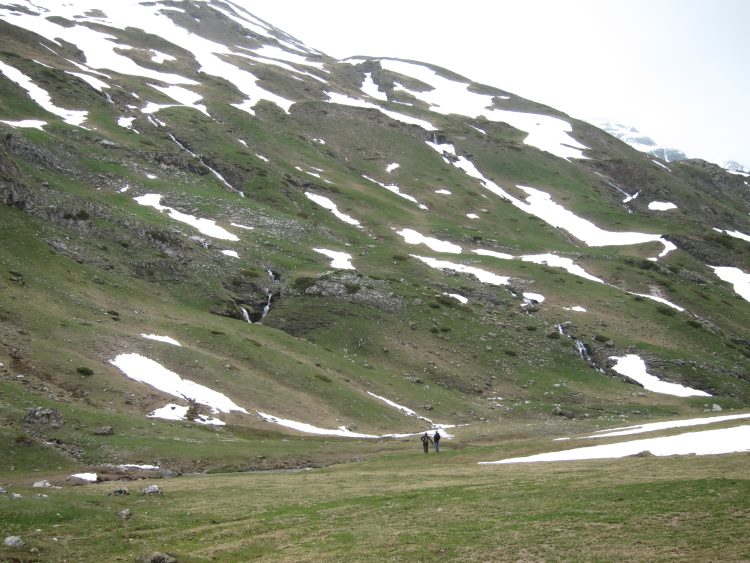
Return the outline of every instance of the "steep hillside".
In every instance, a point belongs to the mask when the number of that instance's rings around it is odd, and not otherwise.
[[[595,425],[643,417],[743,407],[750,403],[749,196],[747,178],[702,161],[663,162],[561,112],[422,62],[358,57],[339,61],[308,47],[230,1],[162,1],[142,3],[19,1],[0,5],[0,332],[2,436],[17,467],[59,466],[61,458],[86,463],[155,460],[200,466],[228,463],[239,444],[275,441],[265,454],[277,460],[299,453],[297,440],[277,449],[283,436],[339,436],[365,438],[416,433],[432,427],[460,425],[467,436],[498,437],[506,426],[525,420],[554,425],[585,418]],[[64,425],[37,424],[27,413],[36,406],[60,411]]]

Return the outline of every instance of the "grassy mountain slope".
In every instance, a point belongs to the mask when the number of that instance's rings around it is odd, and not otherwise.
[[[86,54],[67,41],[56,42],[12,23],[2,22],[0,61],[20,71],[49,93],[55,106],[88,110],[85,128],[67,124],[32,101],[24,88],[0,75],[0,119],[45,119],[43,130],[3,124],[0,145],[0,319],[4,433],[13,445],[9,465],[23,469],[125,461],[154,461],[180,469],[230,466],[238,449],[258,451],[257,467],[348,460],[360,447],[308,436],[261,419],[259,412],[318,426],[371,434],[417,432],[430,426],[367,393],[387,398],[436,422],[466,425],[466,435],[498,436],[507,420],[566,425],[568,417],[604,424],[641,417],[696,413],[715,403],[725,408],[746,407],[750,401],[748,324],[750,305],[708,266],[750,267],[748,242],[717,233],[714,228],[747,232],[748,200],[742,178],[700,161],[669,163],[669,171],[602,131],[527,100],[494,98],[498,107],[565,118],[588,158],[566,160],[525,143],[526,132],[488,118],[438,114],[411,92],[430,89],[419,80],[385,70],[377,59],[346,64],[309,50],[303,54],[277,29],[263,35],[238,23],[241,11],[219,2],[234,20],[207,3],[177,3],[183,11],[165,11],[175,24],[235,50],[219,58],[253,74],[261,89],[294,102],[287,111],[269,99],[257,101],[250,112],[234,106],[247,97],[233,77],[202,72],[191,45],[176,45],[152,29],[122,28],[105,20],[75,24],[116,37],[123,55],[145,68],[190,79],[207,112],[181,104],[156,87],[168,84],[112,68],[88,73],[110,84],[101,92],[71,73],[87,63]],[[516,198],[526,197],[519,184],[548,192],[554,201],[605,230],[661,234],[679,248],[654,262],[662,243],[591,247],[489,191],[426,144],[437,137]],[[218,415],[227,425],[218,429],[145,417],[176,398],[127,377],[110,360],[124,353],[140,353],[188,379],[225,394],[250,414],[235,411]],[[610,357],[638,353],[657,377],[708,392],[712,397],[680,398],[648,392],[612,371]],[[435,133],[369,108],[329,103],[327,91],[364,100],[361,88],[368,75],[379,82],[383,108],[434,124]],[[191,216],[215,220],[238,240],[216,239],[133,198],[160,193],[160,204]],[[430,268],[414,255],[438,258],[509,276],[508,287],[482,283],[475,276]],[[562,269],[521,260],[520,255],[554,253],[571,259],[607,285],[572,275]],[[23,422],[27,407],[59,408],[66,422],[60,429],[36,429]],[[460,256],[404,242],[402,228],[461,246]],[[305,195],[325,196],[362,225],[348,225]],[[355,270],[338,270],[315,248],[350,253]],[[522,307],[521,292],[542,293],[545,302],[529,308]],[[663,212],[648,210],[648,201],[674,201],[679,209]],[[571,336],[589,345],[592,363],[582,360]],[[142,338],[141,334],[169,335],[182,347]],[[264,59],[242,57],[264,46],[277,49]],[[657,295],[684,308],[684,312],[635,294]],[[514,260],[477,255],[475,249],[513,254]],[[112,437],[91,436],[103,423],[115,427]],[[472,90],[504,97],[500,90],[473,84]],[[171,105],[152,113],[143,111],[149,102]],[[174,58],[157,64],[151,48]],[[212,414],[206,405],[192,404],[193,413]],[[281,60],[279,51],[309,62]],[[378,184],[398,186],[405,199]],[[242,307],[258,322],[243,322]],[[623,193],[640,195],[625,205]],[[466,296],[466,305],[446,294]]]

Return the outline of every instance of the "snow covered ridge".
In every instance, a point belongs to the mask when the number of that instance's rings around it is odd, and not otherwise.
[[[98,91],[109,88],[116,79],[106,72],[138,77],[168,85],[151,84],[155,90],[179,103],[209,115],[205,105],[197,103],[202,96],[186,87],[199,85],[196,81],[187,77],[142,66],[121,51],[136,49],[114,35],[129,28],[141,29],[191,52],[201,72],[231,81],[246,98],[231,104],[253,115],[255,105],[262,100],[270,101],[287,112],[294,102],[260,87],[250,65],[233,64],[225,59],[229,56],[250,58],[267,64],[282,65],[292,75],[309,76],[326,81],[314,73],[326,73],[320,62],[307,60],[307,56],[320,54],[252,15],[239,4],[229,1],[220,3],[200,2],[244,27],[250,36],[259,36],[273,44],[251,49],[244,47],[230,47],[205,38],[178,25],[173,17],[179,10],[162,1],[152,5],[135,0],[121,0],[104,4],[95,0],[77,0],[73,2],[60,2],[56,0],[20,0],[10,6],[0,7],[0,19],[40,35],[56,46],[61,39],[80,48],[85,58],[85,65],[68,61],[78,68],[77,76]],[[64,110],[51,103],[47,94],[17,72],[7,71],[15,76],[10,78],[22,84],[39,104],[72,125],[82,125],[88,112],[74,110]],[[151,61],[160,65],[174,58],[153,50]],[[57,23],[50,16],[58,16],[73,23],[69,26]],[[106,33],[87,24],[109,27],[113,33]],[[151,106],[157,110],[162,106]]]

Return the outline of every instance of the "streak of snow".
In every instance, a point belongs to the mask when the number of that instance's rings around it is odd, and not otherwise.
[[[647,451],[656,456],[685,455],[716,455],[750,451],[750,425],[731,428],[685,433],[673,436],[629,441],[612,444],[585,447],[489,462],[478,462],[482,464],[503,464],[537,462],[566,461],[593,459],[621,458]]]
[[[209,116],[205,105],[196,103],[203,98],[202,95],[196,93],[188,89],[181,86],[173,85],[166,87],[160,86],[153,84],[148,85],[161,92],[175,101],[184,106],[195,109]]]
[[[463,304],[467,304],[469,299],[462,295],[453,293],[444,293],[444,295],[447,295],[455,299],[461,303]]]
[[[729,236],[750,242],[750,235],[745,234],[739,231],[734,230],[734,231],[725,230],[714,228],[715,231],[729,235]]]
[[[82,80],[101,93],[105,88],[111,87],[107,83],[97,78],[85,73],[77,72],[72,72],[68,71],[67,73],[71,75],[75,76]]]
[[[474,275],[480,282],[495,285],[508,285],[510,277],[506,276],[501,276],[485,270],[471,266],[467,266],[463,264],[440,260],[434,258],[415,255],[410,255],[433,268],[443,270],[451,270]]]
[[[118,368],[129,378],[149,385],[167,394],[180,398],[189,399],[210,407],[216,412],[224,412],[237,411],[248,414],[244,408],[238,406],[225,395],[195,382],[184,379],[176,373],[169,370],[157,362],[135,353],[126,353],[117,356],[109,362]]]
[[[397,121],[412,125],[416,125],[428,131],[434,131],[438,129],[430,123],[424,120],[405,115],[400,113],[385,109],[373,103],[334,92],[325,92],[330,103],[367,109],[375,109]]]
[[[326,197],[309,192],[305,192],[305,196],[318,205],[330,211],[343,222],[359,227],[361,227],[360,222],[350,216],[339,211],[337,205],[332,201]]]
[[[166,336],[162,336],[154,334],[148,334],[142,333],[141,336],[147,339],[158,341],[170,344],[180,347],[182,345],[178,341],[170,337]]]
[[[612,437],[657,431],[674,428],[680,428],[724,422],[750,418],[750,413],[741,414],[706,417],[690,419],[676,420],[638,425],[597,431],[595,434],[584,437],[586,438],[599,438]]]
[[[0,123],[3,123],[12,127],[25,128],[32,128],[42,130],[44,125],[48,125],[46,121],[40,120],[27,119],[25,120],[14,121],[6,120],[0,120]]]
[[[239,253],[238,255],[237,251],[232,250],[226,249],[221,251],[221,253],[227,256],[235,258],[239,258]]]
[[[453,195],[451,194],[453,193],[446,189],[442,189],[442,188],[434,191],[434,193],[444,195]]]
[[[584,308],[580,306],[573,306],[571,307],[563,307],[564,310],[567,310],[577,312],[586,312],[588,311]]]
[[[427,206],[424,205],[418,202],[418,200],[412,196],[408,194],[401,192],[399,187],[393,184],[387,185],[371,178],[365,175],[361,176],[369,181],[374,183],[401,197],[418,205],[421,209],[428,210]]]
[[[634,354],[628,354],[622,357],[611,356],[610,359],[616,360],[616,364],[611,369],[634,380],[641,384],[646,389],[655,392],[682,397],[699,396],[707,397],[711,395],[703,391],[694,389],[678,384],[671,383],[663,381],[652,375],[648,374],[645,362],[638,356]]]
[[[117,124],[123,128],[132,129],[132,127],[133,121],[137,118],[133,117],[128,117],[122,116],[118,118]]]
[[[190,225],[197,229],[202,233],[211,237],[225,240],[236,241],[240,240],[237,236],[217,225],[215,221],[203,218],[198,218],[178,211],[172,208],[160,205],[160,201],[163,196],[160,194],[150,193],[133,199],[141,205],[153,207],[161,212],[165,212],[170,218]]]
[[[394,163],[388,164],[386,167],[386,172],[389,173],[400,167],[400,164],[395,162]]]
[[[27,92],[31,99],[41,107],[47,111],[63,119],[64,122],[75,126],[80,126],[87,118],[88,112],[81,110],[69,110],[56,106],[52,101],[48,92],[38,86],[27,76],[15,68],[0,61],[0,72]],[[0,9],[0,16],[2,12]]]
[[[412,229],[402,229],[401,231],[397,231],[397,234],[401,236],[407,244],[417,245],[418,244],[424,244],[434,251],[448,253],[459,254],[463,251],[460,246],[446,241],[442,241],[432,237],[427,237]]]
[[[355,269],[351,262],[352,257],[349,253],[342,252],[319,248],[314,248],[313,250],[330,258],[331,260],[331,267],[339,269]]]

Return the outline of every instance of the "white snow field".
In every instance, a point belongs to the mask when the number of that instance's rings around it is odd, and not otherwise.
[[[620,458],[636,455],[646,451],[655,456],[688,455],[715,455],[750,451],[750,424],[732,428],[709,430],[679,434],[674,436],[635,440],[611,444],[584,447],[488,462],[478,462],[483,465],[540,462],[569,461],[597,459]]]
[[[161,194],[149,193],[138,197],[132,198],[141,205],[153,207],[159,211],[167,214],[171,219],[188,224],[197,229],[203,234],[215,238],[232,241],[238,241],[239,239],[236,235],[217,225],[216,221],[204,218],[200,218],[180,212],[175,209],[161,205],[160,202],[163,196]]]
[[[609,357],[616,360],[616,364],[611,368],[616,372],[631,378],[641,384],[646,389],[655,392],[682,397],[699,396],[707,397],[711,395],[703,391],[694,389],[678,384],[671,383],[663,381],[648,373],[645,362],[638,356],[634,354],[628,354],[622,357]]]

